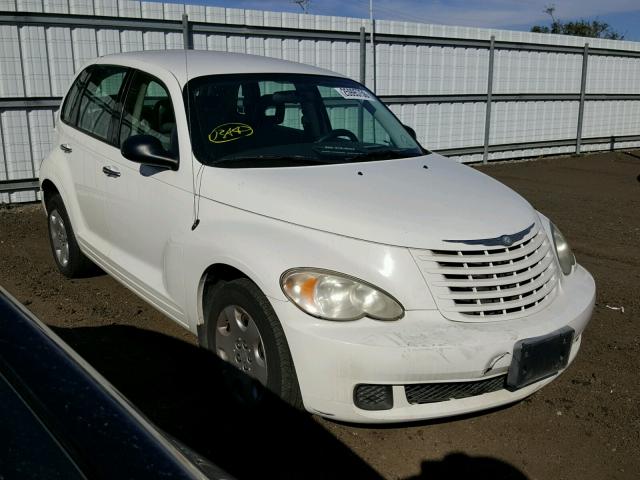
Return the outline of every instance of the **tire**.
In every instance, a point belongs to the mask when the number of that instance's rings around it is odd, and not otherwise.
[[[266,297],[254,283],[244,277],[231,281],[221,281],[208,290],[204,310],[207,332],[207,347],[221,358],[237,368],[228,370],[233,373],[225,375],[225,381],[235,397],[243,404],[254,407],[264,403],[263,389],[257,386],[258,382],[290,405],[301,410],[303,405],[296,373],[288,345],[280,322]],[[255,331],[252,324],[256,327],[262,347],[262,356],[255,340]],[[266,369],[266,381],[260,374]],[[232,320],[236,320],[236,324],[232,327]],[[263,370],[260,360],[265,364]],[[242,324],[246,330],[242,331]],[[249,316],[248,321],[244,314]]]
[[[79,247],[70,221],[62,199],[59,194],[56,194],[49,199],[46,205],[47,209],[47,221],[50,245],[53,257],[57,267],[62,274],[69,278],[75,278],[84,277],[93,273],[97,270],[95,265],[82,253]]]

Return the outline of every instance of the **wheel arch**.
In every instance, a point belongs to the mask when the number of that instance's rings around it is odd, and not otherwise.
[[[41,183],[42,199],[45,208],[45,212],[50,199],[56,194],[61,195],[59,190],[52,180],[47,178]]]
[[[204,313],[206,300],[214,288],[222,282],[235,280],[241,278],[245,278],[258,285],[250,276],[243,271],[227,263],[213,263],[207,267],[201,275],[198,286],[197,301],[198,312],[197,331],[198,342],[201,347],[207,347],[208,342],[207,335],[207,328],[206,319]]]

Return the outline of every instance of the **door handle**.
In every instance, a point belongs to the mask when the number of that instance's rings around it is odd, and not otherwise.
[[[65,143],[66,144],[60,144],[60,146],[59,146],[62,151],[66,153],[71,153],[72,151],[72,149],[70,145]]]
[[[117,167],[109,166],[103,166],[102,171],[105,175],[109,177],[116,178],[121,176],[121,172],[119,171],[118,171]]]

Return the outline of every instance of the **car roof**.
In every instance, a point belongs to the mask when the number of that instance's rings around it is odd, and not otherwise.
[[[144,70],[145,66],[152,66],[166,70],[175,76],[181,85],[185,84],[187,80],[206,75],[257,73],[287,73],[336,76],[344,77],[332,71],[290,61],[255,55],[199,50],[181,50],[167,50],[143,51],[108,55],[98,58],[95,63],[123,65]]]

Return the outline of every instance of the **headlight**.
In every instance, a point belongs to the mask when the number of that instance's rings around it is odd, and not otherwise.
[[[404,310],[400,304],[388,294],[368,283],[346,275],[331,271],[310,269],[294,269],[284,272],[280,280],[283,292],[292,302],[305,312],[313,316],[324,319],[342,321],[356,320],[366,316],[377,320],[396,320],[404,316]]]
[[[565,238],[556,226],[552,223],[550,223],[551,230],[556,251],[562,272],[566,275],[570,274],[573,268],[576,264],[576,259],[568,243]]]

